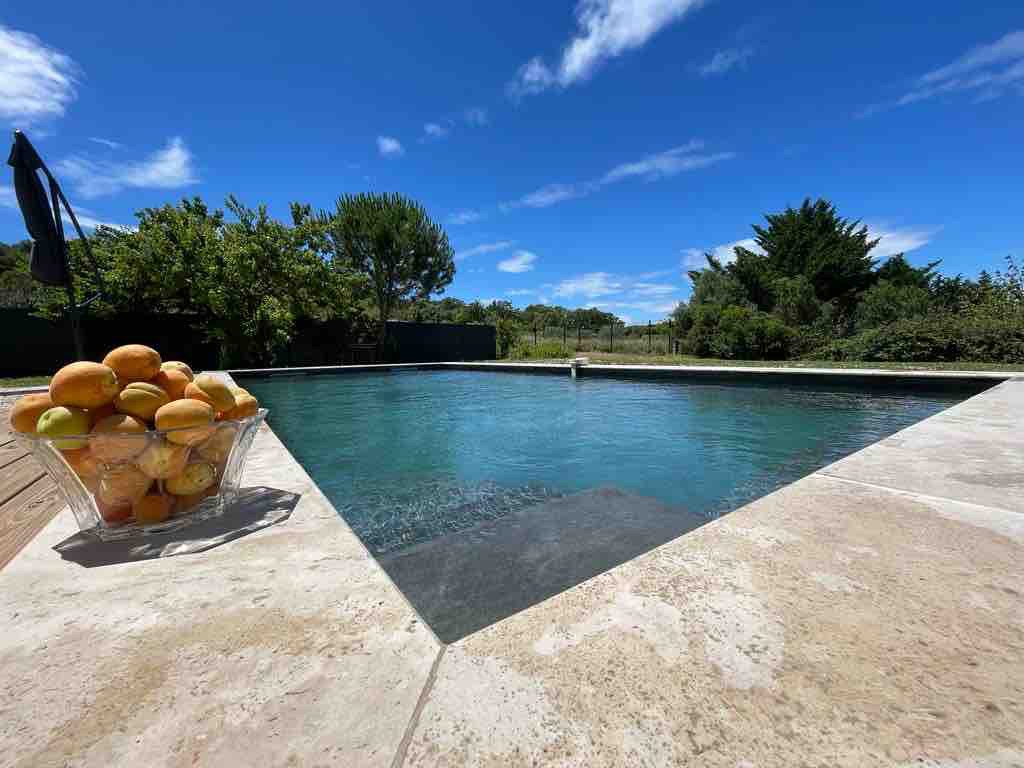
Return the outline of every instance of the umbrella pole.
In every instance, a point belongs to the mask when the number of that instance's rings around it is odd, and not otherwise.
[[[76,359],[80,361],[85,359],[83,334],[81,324],[80,310],[75,295],[73,278],[70,261],[70,252],[65,240],[61,212],[61,205],[63,196],[56,181],[45,167],[42,167],[50,182],[50,189],[56,229],[59,241],[65,243],[64,250],[64,258],[66,262],[66,290],[68,298],[68,309],[70,317]],[[71,214],[73,220],[81,238],[85,238],[77,224],[77,222]]]
[[[75,299],[72,277],[69,269],[66,287],[72,332],[76,358],[79,361],[85,360],[84,345],[81,323],[80,311]]]

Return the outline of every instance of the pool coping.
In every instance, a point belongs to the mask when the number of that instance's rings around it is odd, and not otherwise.
[[[373,765],[517,764],[527,759],[609,765],[663,758],[668,751],[702,746],[702,736],[674,730],[697,713],[680,703],[648,698],[644,709],[615,698],[616,684],[598,674],[611,663],[638,690],[673,680],[658,664],[676,658],[687,687],[703,691],[702,708],[736,708],[738,695],[753,708],[729,727],[729,750],[751,749],[707,764],[788,765],[795,737],[773,719],[802,718],[803,729],[832,729],[835,712],[797,710],[765,696],[773,690],[768,678],[804,650],[787,636],[776,668],[748,659],[750,637],[686,612],[710,594],[743,626],[756,618],[771,636],[773,599],[783,596],[785,611],[804,602],[852,600],[858,579],[890,578],[895,560],[866,557],[856,564],[837,562],[815,582],[798,559],[843,543],[824,537],[835,509],[847,509],[852,495],[881,514],[874,533],[902,544],[900,522],[909,514],[928,521],[937,541],[992,553],[992,562],[1004,562],[1007,549],[1024,554],[1024,501],[1010,497],[1005,478],[1020,472],[1024,443],[1015,414],[1024,410],[1024,382],[1020,374],[923,372],[925,378],[1004,379],[990,389],[637,558],[446,647],[420,628],[412,634],[375,634],[373,618],[359,623],[360,653],[406,675],[388,708],[369,707],[366,680],[346,681],[346,671],[360,658],[344,656],[337,675],[316,679],[300,700],[313,708],[294,717],[321,713],[306,694],[347,710],[369,709],[367,751],[333,727],[315,738],[294,721],[267,704],[251,709],[229,744],[198,723],[216,698],[244,695],[250,678],[224,681],[228,690],[189,697],[184,692],[213,673],[192,667],[174,667],[175,678],[150,691],[132,716],[148,722],[176,700],[177,716],[199,732],[185,737],[200,764],[213,764],[226,754],[284,758],[271,731],[276,726],[299,761],[315,759],[325,739],[335,758]],[[43,646],[33,657],[45,679],[78,689],[77,707],[87,691],[103,691],[102,665],[137,663],[102,640],[116,630],[121,644],[147,634],[147,622],[118,626],[117,619],[158,599],[160,584],[138,587],[107,625],[100,579],[133,580],[148,572],[135,563],[87,580],[48,548],[71,529],[65,510],[0,575],[0,605],[12,631],[0,652],[21,653],[18,631]],[[189,559],[218,579],[231,580],[242,556],[259,546],[274,560],[309,562],[343,547],[340,577],[358,573],[366,598],[381,599],[397,617],[416,614],[283,444],[266,427],[245,478],[303,491],[305,513],[293,526],[307,534],[300,549],[290,546],[289,523]],[[0,730],[6,754],[22,755],[62,733],[64,753],[78,765],[103,765],[114,755],[126,762],[177,765],[172,747],[183,735],[165,731],[138,743],[124,723],[93,731],[71,729],[55,714],[70,703],[39,688],[15,686],[31,715],[18,732]],[[945,732],[956,749],[940,749],[910,726],[885,760],[865,758],[870,743],[851,743],[827,755],[836,764],[900,764],[913,747],[915,759],[972,759],[1002,754],[1024,760],[1024,723],[1019,712],[1002,707],[1001,741],[979,730],[984,714],[961,713]],[[1013,684],[1024,681],[1024,662],[991,623],[1013,624],[1013,614],[990,594],[988,604],[958,606],[964,657],[978,650],[967,638],[984,638],[1003,658],[1002,674]],[[950,661],[913,649],[920,638],[935,642],[908,592],[903,614],[874,616],[894,627],[896,648],[913,652],[911,670],[926,676]],[[690,594],[638,592],[638,584],[697,557],[718,562]],[[302,613],[304,594],[254,570],[245,585],[246,594],[270,594],[277,611]],[[563,373],[565,364],[410,364],[401,368],[523,370]],[[89,662],[61,660],[78,625],[91,633]],[[317,590],[317,598],[349,599],[352,583],[324,580]],[[909,574],[945,579],[904,549],[896,553]],[[982,464],[993,480],[982,500],[978,484],[964,481],[962,469]],[[869,656],[855,625],[853,638],[829,637],[829,646]],[[793,540],[779,521],[810,497],[814,504],[788,523],[799,527],[804,540]],[[815,674],[843,678],[843,658],[828,656]],[[181,559],[162,561],[162,572],[179,581],[185,577]],[[399,662],[393,653],[395,637],[420,650]],[[725,637],[713,647],[695,645],[694,631]],[[912,708],[922,691],[886,692]],[[625,755],[603,743],[606,731],[633,751]],[[289,685],[260,689],[273,700],[285,701]],[[213,620],[223,604],[195,611],[196,619]],[[344,366],[344,372],[389,370],[397,366]],[[975,698],[1000,698],[971,679]],[[947,668],[941,692],[959,691]],[[690,638],[669,620],[684,615]],[[796,619],[782,611],[776,622],[784,627]],[[59,724],[50,729],[40,712],[50,712]],[[884,377],[906,378],[906,372],[878,371]],[[296,642],[315,630],[297,626]],[[787,581],[761,583],[778,571]],[[663,723],[637,732],[635,722]],[[74,588],[82,593],[75,601],[61,596]],[[713,582],[721,568],[729,583]],[[680,662],[677,649],[685,647],[690,655]],[[977,560],[972,578],[985,570]],[[854,705],[836,698],[834,708]],[[228,628],[226,640],[243,630]],[[772,710],[767,726],[758,718]]]
[[[750,377],[824,377],[857,379],[984,380],[999,381],[1015,378],[1024,378],[1024,372],[1012,371],[940,371],[917,369],[902,370],[861,368],[809,368],[793,367],[600,364],[588,363],[577,368],[582,375],[597,374],[627,374],[639,377],[672,375],[681,377],[724,376],[741,378]],[[573,364],[565,362],[465,361],[352,365],[233,369],[228,371],[231,375],[248,376],[288,376],[424,370],[486,370],[570,374]]]

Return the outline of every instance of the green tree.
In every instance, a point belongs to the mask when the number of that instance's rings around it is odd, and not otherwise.
[[[320,217],[326,236],[326,242],[337,268],[344,269],[351,268],[367,276],[376,301],[376,308],[380,325],[379,334],[382,342],[386,331],[386,323],[402,300],[425,298],[435,293],[441,293],[455,276],[454,252],[443,229],[431,220],[421,205],[399,194],[363,194],[340,196],[333,213],[321,212]]]
[[[357,281],[351,273],[335,270],[310,247],[318,234],[309,206],[291,204],[292,227],[271,219],[264,204],[253,210],[230,196],[226,207],[237,219],[224,225],[221,254],[200,273],[211,316],[210,335],[221,343],[223,365],[250,361],[264,366],[273,363],[279,350],[291,340],[297,318],[303,316],[322,320],[338,314],[340,308],[352,306],[351,292]]]
[[[236,220],[228,221],[222,211],[211,211],[201,199],[183,200],[180,205],[139,210],[137,231],[99,227],[90,241],[106,288],[103,298],[89,307],[89,312],[181,315],[201,336],[218,341],[222,365],[272,364],[280,348],[291,340],[298,317],[320,319],[355,315],[361,278],[353,272],[336,269],[318,253],[323,247],[323,232],[308,205],[293,204],[291,225],[273,220],[263,205],[253,210],[229,196],[226,207]],[[86,268],[81,243],[72,240],[70,251],[78,301],[95,293],[97,288],[91,270]],[[50,290],[43,310],[49,317],[63,314],[66,301],[62,291]]]
[[[862,300],[858,305],[854,314],[855,326],[858,331],[870,328],[875,328],[902,319],[917,317],[928,314],[934,307],[930,293],[924,288],[911,282],[900,284],[885,280],[881,280],[863,294]]]
[[[810,325],[820,316],[822,309],[822,303],[817,300],[814,287],[807,278],[802,276],[788,278],[784,277],[776,279],[772,287],[774,298],[774,312],[785,324],[793,326]]]
[[[691,281],[693,288],[690,305],[714,305],[718,306],[735,305],[742,305],[747,303],[747,293],[743,284],[732,274],[711,254],[707,253],[705,257],[707,261],[707,268],[689,271],[688,275]]]
[[[799,209],[787,208],[783,213],[766,215],[767,227],[754,226],[755,240],[761,253],[742,247],[735,248],[736,260],[726,269],[746,287],[749,299],[761,309],[771,309],[773,304],[771,287],[778,277],[804,277],[813,285],[817,299],[822,302],[835,301],[843,308],[852,308],[860,294],[875,282],[874,261],[870,254],[877,244],[879,239],[869,239],[867,227],[840,217],[831,203],[821,198],[812,203],[808,197]]]
[[[45,289],[33,279],[29,270],[29,256],[31,244],[28,240],[11,245],[0,244],[0,308],[33,308],[41,298]]]

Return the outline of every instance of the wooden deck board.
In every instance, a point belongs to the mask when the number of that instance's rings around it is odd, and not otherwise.
[[[53,518],[67,504],[50,477],[43,475],[26,489],[0,508],[0,569],[4,568]]]
[[[12,440],[8,419],[9,401],[0,402],[0,569],[6,566],[35,535],[65,506],[65,502],[53,482],[44,472],[41,466]]]
[[[0,444],[0,470],[26,455],[26,451],[14,441],[11,441],[6,443]]]
[[[24,456],[3,468],[0,472],[0,505],[4,505],[9,501],[25,490],[45,473],[42,468],[31,456]]]

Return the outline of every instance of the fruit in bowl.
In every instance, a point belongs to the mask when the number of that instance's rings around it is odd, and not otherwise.
[[[211,373],[194,374],[189,364],[179,361],[163,361],[156,350],[137,343],[112,349],[100,363],[86,361],[67,364],[53,376],[48,392],[23,395],[10,410],[10,424],[18,437],[41,462],[64,493],[81,527],[108,539],[137,532],[170,530],[195,518],[220,512],[236,495],[245,455],[265,414],[252,394]]]

